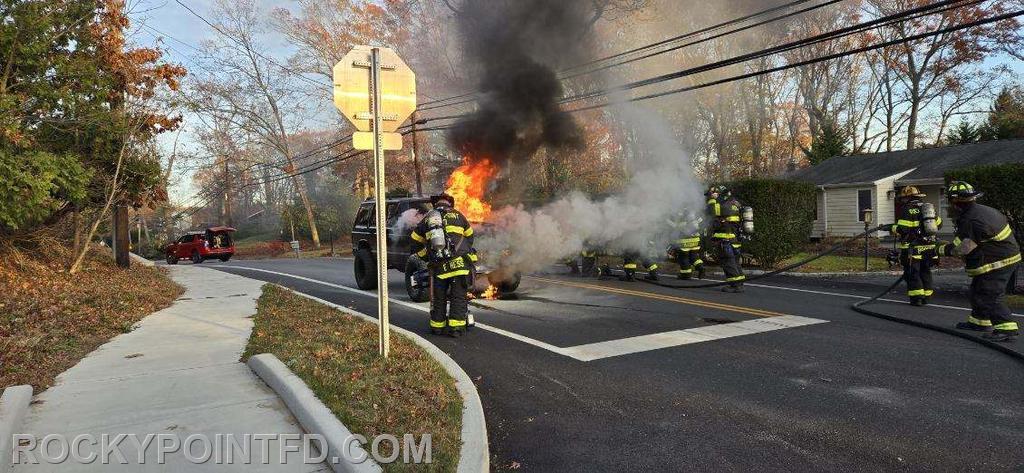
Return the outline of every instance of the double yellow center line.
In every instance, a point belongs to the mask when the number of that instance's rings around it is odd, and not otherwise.
[[[722,310],[741,313],[758,317],[772,317],[788,315],[783,313],[700,300],[667,295],[658,293],[639,291],[614,287],[544,278],[533,276],[524,276],[527,278],[548,283],[625,295],[640,297]]]

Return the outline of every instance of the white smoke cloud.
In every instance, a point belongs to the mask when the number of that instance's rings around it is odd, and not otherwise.
[[[490,219],[494,226],[477,237],[476,247],[483,255],[488,265],[525,273],[541,270],[565,257],[578,255],[586,242],[615,251],[627,249],[661,252],[668,241],[666,219],[686,209],[702,211],[704,205],[703,186],[693,173],[690,156],[675,139],[670,129],[656,115],[635,105],[626,103],[615,106],[614,112],[633,129],[645,154],[631,165],[633,172],[626,187],[618,194],[598,201],[592,200],[582,193],[575,192],[535,210],[527,211],[521,206],[502,208],[494,211]],[[648,242],[653,240],[655,247],[651,248]]]

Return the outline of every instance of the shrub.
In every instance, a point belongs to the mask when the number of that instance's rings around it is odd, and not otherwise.
[[[808,239],[813,226],[816,191],[814,186],[808,183],[785,180],[763,179],[748,179],[735,182],[729,185],[735,195],[743,204],[754,209],[755,232],[752,240],[744,244],[745,251],[750,253],[763,268],[771,268],[799,251]]]

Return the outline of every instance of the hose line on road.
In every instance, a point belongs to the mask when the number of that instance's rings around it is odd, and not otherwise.
[[[805,265],[818,259],[833,253],[846,246],[873,232],[887,228],[892,225],[879,225],[847,239],[829,248],[822,252],[794,263],[788,265],[781,268],[745,279],[744,282],[758,280],[786,272]],[[708,288],[725,286],[733,283],[725,281],[692,285],[676,285],[644,279],[640,281],[663,287],[677,289],[689,289]]]
[[[876,301],[891,291],[904,281],[905,275],[902,275],[883,291],[874,297],[860,301],[851,305],[853,310],[864,315],[903,324],[940,332],[971,341],[1003,353],[1019,361],[1024,363],[1024,354],[1008,347],[1003,343],[990,341],[953,328],[928,323],[889,315],[867,309],[862,307]],[[843,241],[822,252],[779,269],[748,278],[746,281],[756,280],[772,276],[789,271],[832,253],[853,242],[871,233],[888,227],[890,225],[880,225]],[[667,288],[680,289],[708,288],[729,285],[728,281],[683,286],[667,284],[649,280],[641,280],[647,283]]]
[[[903,324],[940,332],[977,343],[1008,355],[1024,364],[1024,354],[1007,347],[1004,343],[987,340],[957,329],[910,319],[901,318],[870,310],[862,307],[877,300],[887,294],[904,281],[905,275],[902,275],[883,291],[874,297],[857,302],[851,305],[852,309],[861,314]]]

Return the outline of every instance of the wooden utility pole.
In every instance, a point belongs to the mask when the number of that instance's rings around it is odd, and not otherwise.
[[[114,210],[112,218],[113,226],[113,236],[112,241],[116,264],[122,268],[130,268],[129,247],[130,243],[128,210],[127,206],[121,205],[117,205]]]
[[[418,113],[413,111],[411,118],[412,147],[411,152],[414,164],[416,187],[417,196],[423,196],[422,185],[421,169],[418,157],[419,155],[419,150],[417,132],[417,127]]]

